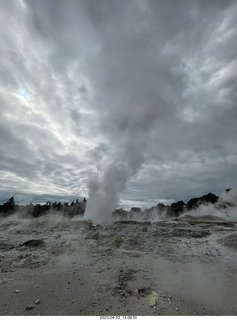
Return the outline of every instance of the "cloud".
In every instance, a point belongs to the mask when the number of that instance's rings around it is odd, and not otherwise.
[[[187,200],[211,191],[219,193],[229,186],[233,186],[236,180],[236,82],[235,78],[237,29],[235,25],[237,10],[236,1],[181,1],[177,4],[172,1],[99,1],[28,1],[21,0],[13,2],[2,1],[0,5],[0,16],[3,26],[0,32],[1,53],[0,74],[0,132],[0,149],[1,191],[16,192],[20,190],[28,194],[30,189],[42,194],[68,194],[94,197],[95,203],[90,205],[96,209],[99,200],[103,204],[98,211],[111,210],[120,203],[138,201],[153,205],[160,199]]]

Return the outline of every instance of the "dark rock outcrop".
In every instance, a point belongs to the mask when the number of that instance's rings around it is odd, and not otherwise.
[[[214,195],[216,194],[209,193],[205,195],[204,195],[201,197],[197,198],[193,198],[188,201],[186,205],[186,209],[189,210],[197,208],[200,205],[206,203],[211,203],[213,204],[217,202],[218,200],[218,196]]]
[[[43,247],[45,244],[43,240],[39,239],[31,239],[33,240],[29,240],[21,244],[21,246],[25,246],[37,248],[35,247]]]
[[[167,207],[167,205],[162,204],[164,203],[159,203],[158,202],[157,207],[159,210],[159,211],[163,212]]]
[[[175,203],[170,204],[172,205],[170,206],[168,206],[167,211],[166,213],[168,217],[178,217],[182,212],[183,214],[183,212],[185,208],[185,203],[183,201],[179,201]]]

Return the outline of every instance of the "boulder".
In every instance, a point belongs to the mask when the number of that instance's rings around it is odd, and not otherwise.
[[[95,231],[91,231],[87,233],[86,238],[87,239],[98,240],[100,235],[99,232]]]
[[[43,240],[39,239],[31,239],[33,240],[29,240],[21,244],[21,246],[25,246],[37,248],[35,247],[43,247],[45,244]]]

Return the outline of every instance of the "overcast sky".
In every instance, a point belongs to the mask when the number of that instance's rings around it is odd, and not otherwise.
[[[237,178],[237,1],[219,0],[115,0],[0,0],[0,201],[13,196],[20,201],[59,199],[73,199],[90,196],[101,202],[112,196],[112,206],[134,206],[149,207],[160,202],[168,203],[180,200],[186,201],[195,196],[200,196],[208,192],[219,194],[228,187],[235,187]]]

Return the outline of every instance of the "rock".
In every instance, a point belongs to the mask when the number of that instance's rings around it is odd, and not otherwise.
[[[89,231],[91,232],[88,232],[85,239],[89,239],[98,240],[100,235],[99,232],[93,231]]]
[[[156,306],[157,303],[159,299],[159,295],[156,291],[152,291],[149,301],[149,305],[152,309],[155,305]]]
[[[114,237],[112,242],[112,246],[116,248],[119,248],[121,245],[123,241],[122,238],[118,237]]]
[[[206,202],[213,203],[213,204],[217,202],[218,200],[218,196],[214,195],[216,194],[209,193],[201,197],[201,200]]]
[[[211,234],[209,230],[202,229],[198,229],[194,230],[187,228],[175,228],[177,229],[172,229],[174,230],[170,232],[170,235],[177,237],[187,237],[200,238],[205,237]]]
[[[218,240],[219,243],[227,247],[229,247],[233,249],[237,249],[237,234],[236,233],[226,236],[225,237]]]
[[[14,249],[16,247],[14,245],[10,243],[0,242],[0,249],[6,251]]]
[[[36,299],[34,303],[37,304],[39,304],[41,302],[40,299]]]
[[[30,306],[27,306],[25,310],[30,310],[34,308],[34,306],[32,305],[28,305]]]
[[[203,197],[195,198],[191,199],[187,202],[186,207],[189,210],[197,208],[200,204],[207,203],[211,203],[213,204],[217,202],[219,197],[214,194],[210,193],[207,194],[202,196]]]
[[[140,297],[144,297],[150,294],[151,294],[152,291],[150,287],[143,287],[145,288],[141,288],[137,289],[137,293]]]
[[[18,293],[22,290],[18,290],[18,289],[13,292]]]
[[[41,247],[45,245],[44,241],[40,239],[31,239],[33,240],[29,240],[21,244],[21,246],[37,247]]]
[[[172,205],[170,206],[168,206],[166,214],[168,215],[166,216],[171,216],[178,217],[182,212],[183,214],[183,212],[185,208],[185,203],[183,201],[179,201],[175,203],[170,204]]]
[[[162,212],[167,208],[167,205],[166,205],[162,203],[158,203],[157,206],[158,210]]]

